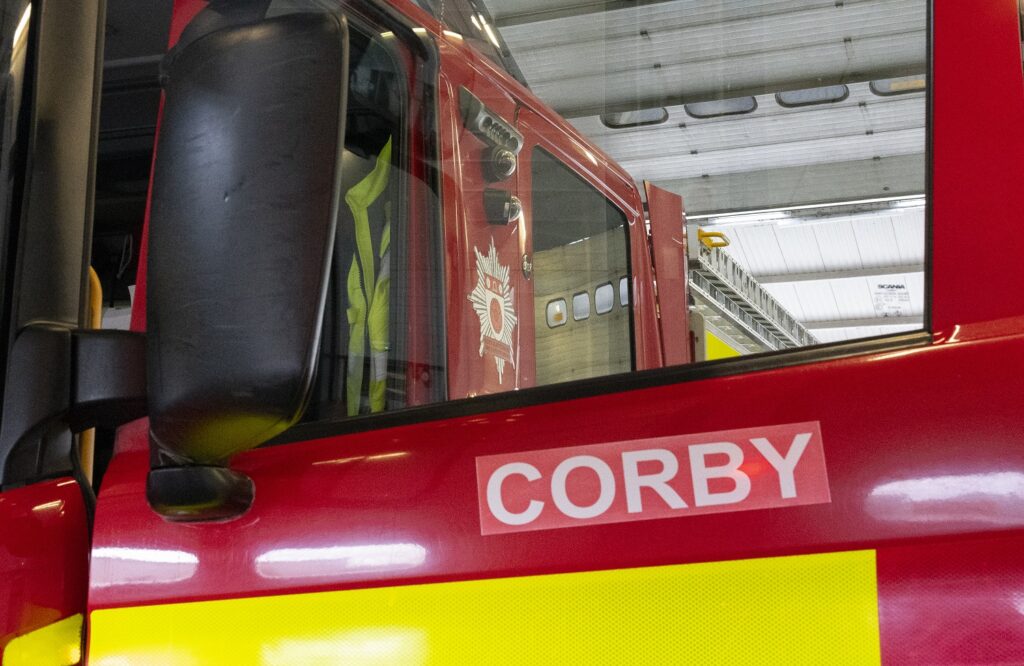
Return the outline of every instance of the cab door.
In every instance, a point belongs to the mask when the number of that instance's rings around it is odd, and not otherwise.
[[[619,174],[618,169],[570,135],[564,124],[558,125],[525,105],[519,113],[518,127],[525,139],[519,159],[518,188],[522,197],[526,247],[523,264],[529,267],[529,282],[532,294],[528,334],[533,338],[536,385],[542,385],[618,374],[659,364],[658,334],[646,320],[653,312],[649,277],[650,265],[638,192],[633,184]]]
[[[534,385],[532,335],[532,286],[527,256],[528,223],[519,212],[520,198],[518,174],[522,168],[522,152],[515,126],[518,103],[498,77],[478,59],[468,59],[461,44],[440,40],[440,91],[443,122],[441,134],[446,233],[445,262],[448,277],[448,328],[449,396],[470,397],[519,389]]]
[[[0,294],[0,364],[2,368],[3,409],[0,424],[0,657],[5,665],[79,662],[87,587],[90,489],[79,464],[75,440],[67,426],[49,420],[46,406],[68,400],[74,379],[70,365],[72,331],[82,326],[91,214],[93,148],[98,105],[95,84],[103,14],[103,1],[91,0],[62,5],[59,11],[30,0],[3,0],[0,27],[0,64],[3,69],[0,96]]]

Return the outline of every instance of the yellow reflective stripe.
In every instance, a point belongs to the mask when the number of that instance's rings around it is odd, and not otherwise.
[[[129,664],[345,664],[349,665],[522,664],[878,664],[880,659],[874,550],[765,559],[445,583],[102,610],[91,614],[90,665],[97,666]]]
[[[83,614],[77,614],[13,639],[3,651],[3,666],[71,666],[80,662],[82,634]]]

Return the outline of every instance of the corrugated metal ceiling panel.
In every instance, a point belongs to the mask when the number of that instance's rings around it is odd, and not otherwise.
[[[877,216],[872,216],[853,226],[857,245],[866,267],[894,265],[900,263],[900,254],[896,244],[892,218]]]
[[[835,6],[835,0],[761,0],[755,4],[748,0],[716,0],[712,2],[680,2],[660,0],[486,0],[486,5],[503,33],[521,29],[524,35],[516,37],[529,45],[530,30],[518,26],[526,24],[541,26],[552,19],[556,20],[579,39],[593,39],[605,34],[612,36],[624,36],[632,23],[643,22],[656,25],[679,16],[688,16],[690,26],[739,19],[756,15],[765,15],[807,10]],[[876,0],[847,0],[847,4],[857,4]]]
[[[855,81],[924,71],[926,4],[920,0],[870,0],[856,3],[715,3],[669,2],[508,27],[502,32],[533,88],[558,110],[571,114],[613,106],[663,104],[665,100],[694,101],[751,92],[771,92],[796,87]]]
[[[896,195],[915,195],[924,191],[925,181],[924,156],[920,153],[901,156],[883,156],[877,159],[809,165],[716,175],[706,178],[698,177],[661,180],[657,185],[683,196],[688,213],[692,215],[782,207],[797,205],[859,200]]]
[[[793,58],[790,54],[808,47],[823,45],[840,45],[852,59],[859,40],[897,34],[917,49],[918,61],[923,62],[924,4],[919,2],[892,2],[876,1],[838,7],[834,5],[775,14],[761,14],[752,3],[747,17],[698,23],[684,10],[690,3],[667,3],[640,9],[659,9],[663,17],[647,19],[626,10],[606,13],[599,20],[589,17],[531,24],[522,37],[514,27],[502,31],[511,48],[524,54],[516,59],[533,84],[591,75],[653,68],[656,63],[665,68],[673,64],[701,62],[707,64],[751,54],[766,56],[771,60],[758,73],[768,76],[775,67],[788,65]],[[578,29],[570,24],[574,21],[585,21],[587,26]],[[922,32],[920,39],[908,39],[907,33]]]
[[[767,219],[763,222],[709,225],[704,229],[725,232],[731,243],[726,251],[742,266],[755,275],[815,274],[820,279],[770,283],[763,285],[783,306],[812,330],[815,322],[828,322],[833,327],[837,321],[873,319],[882,315],[875,308],[874,294],[879,283],[905,283],[910,299],[909,307],[903,316],[921,316],[924,310],[924,277],[922,272],[881,273],[854,277],[828,277],[829,271],[844,271],[901,265],[924,264],[924,208],[920,206],[830,217],[821,219],[790,217],[786,219]],[[868,335],[862,331],[856,337]]]
[[[754,275],[777,275],[787,273],[812,273],[824,271],[835,271],[907,264],[923,264],[925,256],[924,237],[924,208],[915,207],[839,216],[821,219],[794,216],[781,219],[729,224],[705,225],[704,230],[724,232],[733,244],[727,250],[740,264]]]
[[[747,264],[743,266],[755,276],[759,274],[788,272],[783,252],[777,238],[774,225],[770,224],[745,226],[741,228],[726,229],[725,232],[731,240],[737,236],[742,238],[743,245],[747,250],[745,257]],[[707,227],[712,230],[721,231],[719,227]]]
[[[803,309],[802,303],[796,292],[795,284],[789,283],[782,283],[780,284],[766,285],[766,288],[773,297],[798,320],[802,321],[807,319],[807,315]]]
[[[589,115],[609,110],[656,106],[751,94],[773,93],[783,90],[820,85],[857,82],[865,79],[917,74],[924,68],[918,49],[901,34],[859,40],[852,55],[845,44],[812,45],[787,51],[785,63],[771,63],[763,53],[752,53],[712,61],[666,64],[656,67],[536,81],[527,78],[535,92],[565,116]]]
[[[830,281],[795,283],[794,291],[800,303],[800,308],[804,313],[805,321],[837,320],[845,318],[840,308]]]
[[[915,314],[923,314],[925,309],[925,274],[922,272],[910,273],[901,275],[906,281],[911,300],[911,311]]]
[[[826,269],[836,270],[844,268],[858,268],[863,267],[863,259],[857,246],[853,226],[851,220],[837,220],[833,222],[813,224],[813,228],[818,241],[818,246],[821,253],[822,262]]]
[[[841,319],[870,318],[876,316],[871,290],[868,278],[853,278],[828,281]]]
[[[923,215],[900,215],[894,222],[894,228],[895,239],[901,263],[920,263],[924,261],[925,255],[924,241],[925,237],[925,220]]]
[[[812,330],[812,334],[822,343],[842,342],[848,340],[884,335],[889,335],[918,330],[921,327],[910,325],[885,325],[881,326],[875,326],[853,327],[832,329]]]

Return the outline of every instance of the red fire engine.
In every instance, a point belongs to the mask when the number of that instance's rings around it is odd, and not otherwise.
[[[406,0],[260,2],[174,1],[168,54],[161,61],[162,98],[130,332],[95,329],[98,288],[88,280],[104,3],[3,2],[7,76],[3,114],[3,420],[0,429],[0,655],[4,664],[875,663],[1024,663],[1024,447],[1021,440],[1024,352],[1024,242],[1016,214],[1024,140],[1020,13],[1015,0],[976,3],[936,0],[929,11],[926,308],[921,331],[704,362],[688,284],[686,220],[680,196],[635,178],[522,84],[514,66],[485,50],[431,2]],[[93,477],[91,428],[116,429],[112,458]],[[454,2],[485,33],[491,29],[473,2]],[[688,240],[711,251],[724,234],[701,231]]]

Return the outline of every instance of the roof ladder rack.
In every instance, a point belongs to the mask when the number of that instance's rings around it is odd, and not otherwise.
[[[689,283],[694,296],[708,307],[728,320],[750,339],[770,350],[778,350],[817,344],[816,340],[799,321],[727,253],[718,249],[701,246],[696,257],[691,257]]]

